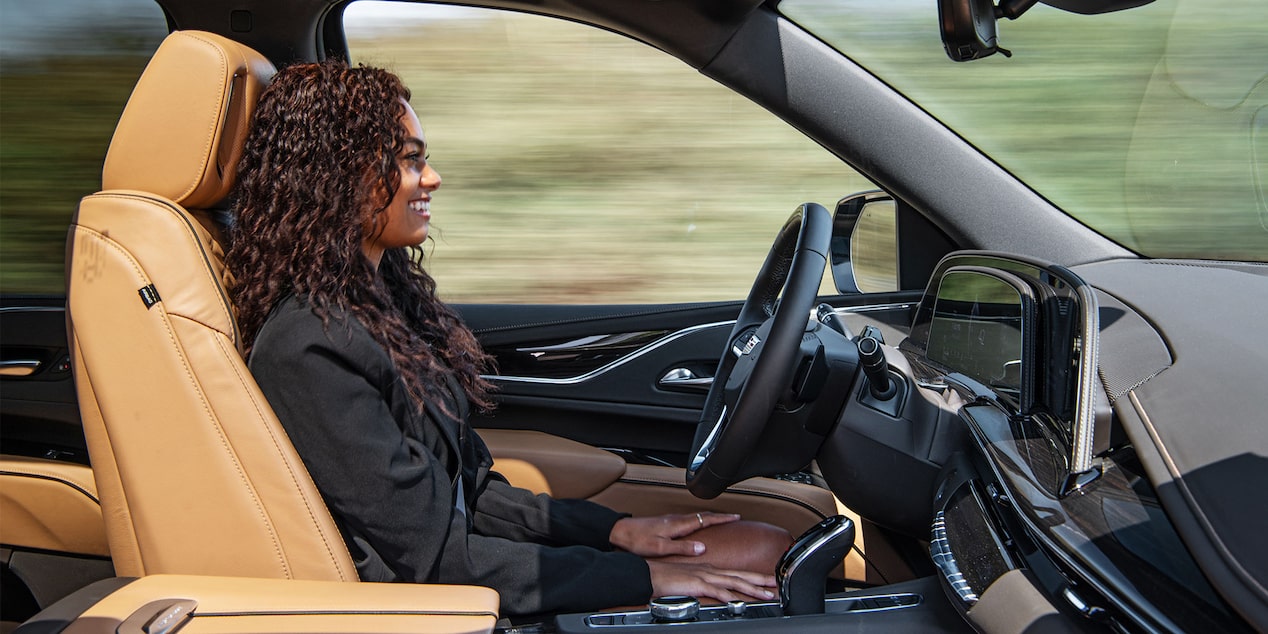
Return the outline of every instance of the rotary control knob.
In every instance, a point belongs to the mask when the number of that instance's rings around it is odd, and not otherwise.
[[[680,622],[693,620],[697,617],[700,607],[699,599],[689,596],[666,596],[654,598],[649,604],[649,609],[652,616],[655,620],[663,622]]]

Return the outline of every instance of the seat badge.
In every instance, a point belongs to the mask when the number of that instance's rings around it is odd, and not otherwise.
[[[138,293],[147,310],[157,303],[162,300],[153,284],[138,289]]]
[[[738,342],[732,347],[732,351],[736,356],[738,358],[748,354],[759,344],[761,343],[761,339],[754,332],[742,345]]]

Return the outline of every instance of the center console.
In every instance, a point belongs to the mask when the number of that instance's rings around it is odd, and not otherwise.
[[[672,632],[680,634],[709,634],[717,632],[870,632],[972,632],[960,614],[948,602],[939,581],[934,576],[873,589],[862,590],[830,596],[824,600],[824,612],[816,614],[787,615],[779,602],[701,606],[693,617],[680,620],[667,620],[653,616],[650,609],[606,613],[561,615],[556,617],[555,628],[561,634],[651,634],[659,632]]]
[[[665,631],[691,633],[751,631],[834,632],[847,627],[852,631],[886,630],[890,631],[955,632],[970,631],[960,616],[948,603],[938,581],[930,578],[825,597],[825,584],[828,573],[852,547],[855,534],[854,522],[843,516],[834,516],[824,520],[799,537],[783,556],[775,572],[781,598],[780,602],[751,603],[732,601],[724,605],[703,606],[694,597],[656,597],[645,610],[557,616],[555,627],[562,634],[616,634],[623,632],[642,634]]]

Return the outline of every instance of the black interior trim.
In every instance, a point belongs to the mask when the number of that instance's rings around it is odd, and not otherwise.
[[[101,600],[134,581],[134,577],[114,577],[95,582],[78,590],[43,610],[27,621],[20,628],[21,634],[58,634],[66,629],[87,610],[101,601]]]

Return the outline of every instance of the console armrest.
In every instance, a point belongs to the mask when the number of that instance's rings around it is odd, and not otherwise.
[[[154,575],[139,578],[109,593],[82,612],[65,630],[77,632],[114,632],[139,634],[157,623],[177,625],[201,632],[319,632],[344,633],[373,632],[417,632],[430,634],[491,632],[497,620],[498,594],[484,587],[410,584],[358,583],[173,575]],[[40,614],[31,621],[41,621]]]

